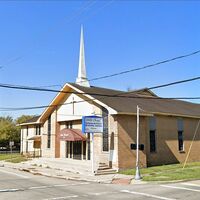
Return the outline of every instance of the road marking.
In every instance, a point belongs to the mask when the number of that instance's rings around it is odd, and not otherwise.
[[[157,199],[168,200],[176,200],[174,199],[165,197],[154,195],[151,194],[138,192],[126,190],[120,190],[122,191],[120,192],[133,194],[140,195],[153,198]]]
[[[62,187],[69,186],[69,184],[60,184],[56,185],[52,185],[55,187]]]
[[[35,186],[27,188],[27,189],[31,190],[32,189],[40,189],[47,188],[58,187],[62,187],[71,186],[86,185],[90,183],[73,183],[71,184],[64,184],[50,185],[39,186]]]
[[[103,195],[107,195],[110,194],[108,195],[112,194],[116,194],[120,192],[100,192],[98,193],[88,193],[88,195],[98,196]]]
[[[34,186],[26,188],[20,188],[8,189],[10,188],[0,190],[0,192],[9,192],[22,191],[27,190],[42,189],[47,188],[60,187],[71,186],[86,185],[91,183],[87,183],[87,182],[85,183],[80,183],[66,184],[48,185]]]
[[[53,187],[51,186],[35,186],[27,188],[30,190],[31,189],[41,189],[49,187]]]
[[[200,187],[200,185],[199,184],[189,183],[181,183],[182,185],[191,186]]]
[[[176,189],[185,190],[189,191],[200,192],[200,190],[193,189],[189,188],[176,186],[166,185],[160,185],[160,186],[168,188]]]
[[[77,198],[79,196],[77,195],[73,195],[69,196],[57,197],[45,199],[42,200],[57,200],[64,199],[73,198]]]
[[[26,176],[12,172],[7,171],[0,169],[0,172],[10,174],[23,178],[28,178],[30,177]]]
[[[0,190],[0,192],[10,192],[23,191],[23,189],[18,189],[12,188],[14,189],[6,189]]]
[[[120,192],[100,192],[98,193],[90,193],[81,195],[77,196],[79,195],[64,196],[60,197],[57,197],[45,199],[42,200],[55,200],[66,199],[71,198],[84,197],[93,196],[97,196],[109,194],[115,194]]]

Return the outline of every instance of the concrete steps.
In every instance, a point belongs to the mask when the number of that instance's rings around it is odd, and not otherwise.
[[[111,168],[105,163],[99,163],[99,166],[95,175],[99,175],[114,174],[118,172],[116,170]]]

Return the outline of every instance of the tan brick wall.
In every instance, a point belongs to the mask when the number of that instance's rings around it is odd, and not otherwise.
[[[110,167],[117,169],[119,168],[118,161],[118,129],[117,122],[114,116],[109,116],[109,152],[110,150],[109,157],[109,163]]]
[[[104,133],[96,133],[94,136],[94,141],[95,165],[97,169],[99,164],[100,163],[105,163],[111,167],[117,169],[118,169],[118,153],[117,155],[118,150],[118,146],[117,127],[117,123],[114,118],[114,117],[109,115],[108,120],[108,142],[109,150],[107,151],[103,151],[103,138],[102,134]]]
[[[157,151],[154,153],[150,153],[149,150],[149,134],[148,132],[147,141],[148,148],[147,155],[148,159],[147,160],[148,166],[165,164],[176,163],[182,163],[185,161],[187,153],[188,153],[189,147],[192,141],[193,136],[198,122],[198,120],[189,118],[182,118],[183,120],[184,128],[183,132],[184,140],[184,152],[179,152],[178,147],[178,138],[177,117],[157,116],[156,119],[156,137]],[[188,161],[188,162],[195,161],[200,161],[200,128],[197,133],[196,138],[193,144],[190,155]]]
[[[184,126],[183,134],[184,138],[184,151],[179,153],[178,146],[178,132],[177,121],[178,117],[164,116],[158,115],[160,116],[156,116],[156,152],[150,153],[149,123],[149,117],[140,117],[140,143],[145,144],[145,150],[140,152],[140,166],[144,167],[147,166],[159,165],[175,163],[183,163],[185,160],[189,150],[192,140],[195,131],[198,123],[198,119],[186,118],[182,118]],[[130,150],[130,143],[136,143],[136,117],[132,116],[122,115],[117,115],[116,118],[118,126],[118,164],[120,169],[131,168],[135,167],[135,163],[136,157],[135,150]],[[188,162],[196,161],[200,161],[200,126],[192,146],[191,151],[188,158]]]
[[[136,163],[135,164],[136,158],[136,150],[131,150],[130,147],[131,142],[136,144],[136,116],[124,115],[117,115],[116,118],[118,125],[118,165],[119,169],[132,168],[134,168]],[[140,163],[139,161],[140,166],[145,167],[146,165],[146,135],[147,131],[146,122],[146,118],[144,117],[140,117],[140,144],[144,144],[145,146],[145,150],[139,152],[140,156]]]
[[[47,137],[48,123],[48,119],[46,119],[46,120],[43,127],[45,128],[43,128],[42,141],[42,156],[45,157],[55,157],[55,145],[56,133],[55,135],[56,131],[56,111],[54,111],[51,116],[51,143],[50,148],[47,148]]]
[[[60,133],[59,135],[60,131],[60,125],[57,121],[57,119],[55,123],[56,125],[56,129],[55,144],[55,158],[59,158],[60,156]]]

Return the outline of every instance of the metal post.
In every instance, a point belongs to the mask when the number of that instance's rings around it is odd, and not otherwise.
[[[140,180],[141,178],[139,168],[139,109],[140,109],[138,105],[137,106],[137,135],[136,150],[136,169],[135,180]]]
[[[94,133],[90,133],[92,134],[92,154],[91,158],[92,164],[92,174],[94,174]]]
[[[12,156],[12,143],[10,147],[11,153]]]

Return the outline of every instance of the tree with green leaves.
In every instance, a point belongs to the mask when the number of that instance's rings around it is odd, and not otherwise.
[[[14,120],[11,116],[1,117],[0,118],[0,147],[3,146],[9,146],[9,141],[14,141],[16,145],[20,143],[20,128],[19,126],[15,126],[21,123],[23,123],[32,118],[34,116],[27,115],[23,115]]]

